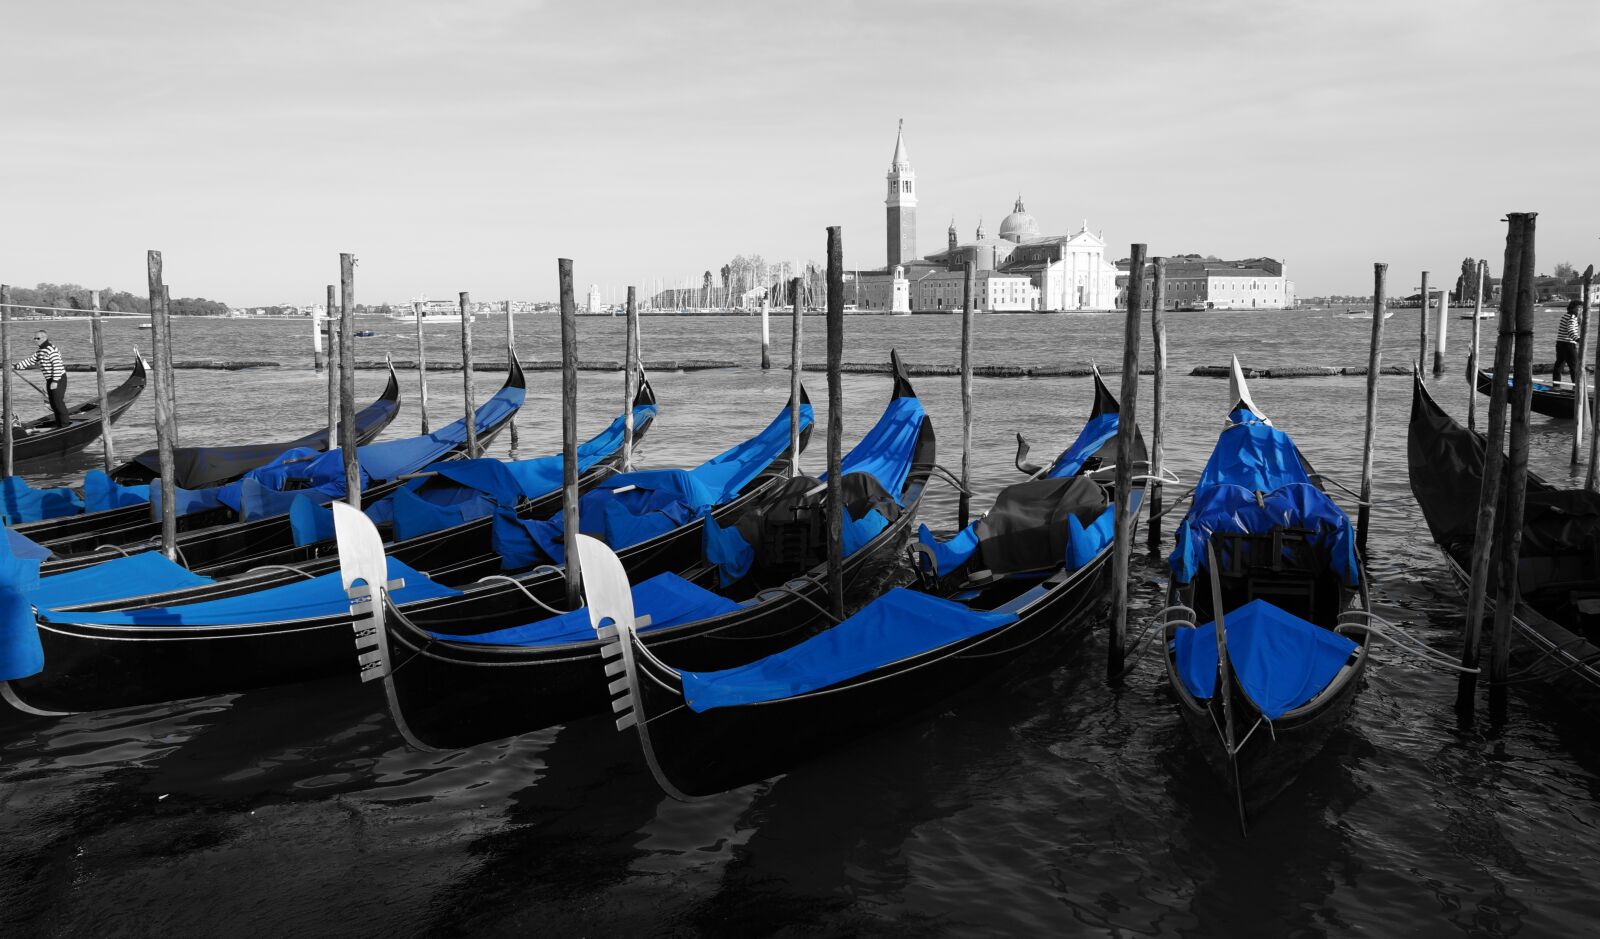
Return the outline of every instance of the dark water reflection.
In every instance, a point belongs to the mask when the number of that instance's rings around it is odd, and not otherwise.
[[[1118,689],[1105,684],[1103,632],[1081,644],[764,783],[688,806],[662,797],[626,740],[597,719],[456,753],[412,754],[391,731],[377,690],[333,682],[47,721],[0,718],[0,931],[7,935],[306,935],[1102,933],[1124,935],[1555,935],[1584,933],[1600,912],[1595,896],[1600,756],[1590,729],[1529,688],[1516,695],[1505,732],[1456,726],[1452,680],[1381,644],[1350,723],[1240,840],[1230,804],[1172,712],[1152,656]],[[1192,481],[1219,429],[1225,383],[1186,377],[1193,365],[1224,363],[1230,350],[1255,365],[1363,363],[1370,322],[1316,312],[1173,316],[1168,462]],[[1371,559],[1377,611],[1434,645],[1453,650],[1462,611],[1407,488],[1404,443],[1409,378],[1382,379]],[[654,375],[663,413],[642,454],[648,465],[692,463],[764,425],[786,396],[787,374],[747,369]],[[178,374],[185,439],[297,436],[325,414],[320,376],[298,369]],[[1047,454],[1066,444],[1090,405],[1085,379],[977,380],[974,467],[978,506],[1017,476],[1009,463],[1018,429]],[[1363,382],[1352,377],[1256,382],[1256,399],[1325,472],[1352,486],[1359,477]],[[996,316],[978,319],[977,360],[1005,364],[1120,363],[1121,318]],[[943,316],[848,321],[848,360],[881,361],[893,345],[912,362],[954,362],[959,324]],[[755,360],[759,331],[750,319],[644,320],[645,357]],[[304,324],[178,322],[180,340],[193,358],[304,358]],[[520,426],[523,456],[559,445],[556,376],[534,371]],[[940,433],[945,464],[959,465],[959,394],[954,378],[917,380]],[[846,375],[847,444],[870,424],[888,391],[883,376]],[[1556,481],[1568,480],[1569,425],[1534,418],[1534,464]],[[598,429],[621,402],[615,373],[583,373],[583,432]],[[584,356],[614,360],[621,353],[621,323],[590,319],[580,323]],[[1160,606],[1164,567],[1138,558],[1133,609],[1145,618]],[[361,357],[413,357],[406,329],[377,321]],[[1434,385],[1446,407],[1463,412],[1462,321],[1455,321],[1450,373]],[[553,324],[530,316],[517,327],[524,358],[554,357]],[[460,377],[436,372],[429,383],[434,424],[460,406]],[[1417,315],[1405,310],[1387,322],[1391,363],[1410,359]],[[148,396],[119,427],[124,452],[150,445]],[[954,521],[954,494],[935,489],[923,514],[936,528]],[[39,470],[39,480],[74,478],[97,461],[93,452]],[[389,436],[416,432],[415,376],[406,376],[404,409]],[[430,359],[454,359],[455,332],[431,326]],[[53,331],[71,359],[88,346],[69,323]],[[484,360],[498,343],[496,317],[477,331]],[[357,395],[377,395],[382,373],[362,372]],[[787,321],[778,321],[774,360],[787,357]],[[820,360],[820,319],[810,318],[808,349]],[[821,413],[823,376],[807,374]],[[1540,336],[1551,335],[1555,314],[1541,314]],[[497,379],[478,375],[481,396]]]

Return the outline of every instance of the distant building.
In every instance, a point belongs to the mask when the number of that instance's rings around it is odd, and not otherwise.
[[[591,284],[587,294],[586,307],[586,312],[590,314],[597,314],[603,312],[603,303],[600,288],[595,284]]]
[[[1264,257],[1235,261],[1184,255],[1168,258],[1166,263],[1165,294],[1166,309],[1287,309],[1296,306],[1295,284],[1285,277],[1283,262]],[[1131,261],[1125,259],[1118,262],[1116,305],[1124,305]],[[1153,271],[1147,267],[1145,297],[1151,297]]]

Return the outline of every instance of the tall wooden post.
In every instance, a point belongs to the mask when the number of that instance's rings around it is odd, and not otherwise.
[[[327,332],[328,370],[327,406],[328,410],[328,427],[327,450],[331,452],[339,447],[338,436],[340,390],[341,386],[342,360],[339,350],[340,319],[336,316],[337,306],[336,286],[330,283],[327,287],[327,316],[323,319]]]
[[[770,341],[769,322],[770,298],[764,297],[762,301],[761,314],[761,369],[766,370],[771,369],[770,354]]]
[[[791,344],[790,451],[790,475],[793,479],[801,474],[800,460],[801,414],[802,333],[803,309],[802,284],[801,278],[795,277],[790,280],[792,321],[791,330]]]
[[[361,489],[357,433],[356,428],[354,326],[355,306],[354,281],[355,255],[341,252],[340,311],[340,327],[339,350],[341,358],[340,377],[340,408],[339,433],[347,492],[347,502],[354,508],[361,509]]]
[[[1582,305],[1579,329],[1579,341],[1574,380],[1575,409],[1574,432],[1571,454],[1571,465],[1576,466],[1581,460],[1584,435],[1588,420],[1589,398],[1586,355],[1589,341],[1589,318],[1594,267],[1591,263],[1585,271],[1582,292]]]
[[[843,341],[844,303],[842,256],[842,229],[831,225],[827,230],[827,330],[826,351],[828,392],[827,491],[828,588],[834,617],[842,621],[844,614],[842,563],[842,499],[841,474],[843,420],[841,366]]]
[[[10,285],[0,284],[0,408],[3,427],[0,431],[0,462],[5,479],[14,476],[14,412],[12,396],[12,374],[8,335],[8,328],[12,311],[12,297]]]
[[[563,494],[563,544],[565,557],[566,597],[568,609],[578,609],[581,578],[577,541],[580,526],[576,446],[577,394],[577,358],[576,313],[573,289],[573,268],[571,259],[559,258],[558,263],[562,373]]]
[[[420,301],[414,301],[413,305],[416,319],[417,368],[419,381],[419,403],[422,435],[430,433],[430,427],[428,415],[427,370],[423,322],[423,308]]]
[[[634,433],[634,418],[633,413],[638,390],[639,369],[638,364],[637,329],[638,314],[637,301],[637,288],[629,285],[627,292],[626,309],[626,328],[624,369],[625,391],[623,415],[624,421],[621,463],[624,473],[632,469],[632,440]]]
[[[1142,313],[1147,244],[1132,244],[1128,284],[1115,479],[1114,543],[1113,566],[1113,608],[1108,645],[1107,675],[1109,680],[1118,681],[1124,669],[1129,572],[1133,521],[1131,509],[1131,494],[1137,418],[1137,394],[1139,378],[1140,320]]]
[[[1450,290],[1448,285],[1442,285],[1439,310],[1435,322],[1432,371],[1435,377],[1443,376],[1444,362],[1444,356],[1446,351],[1449,313],[1449,304]]]
[[[468,459],[476,459],[481,455],[477,440],[476,409],[473,382],[472,336],[472,310],[469,292],[463,291],[459,293],[459,306],[461,317],[461,326],[463,382],[467,449]]]
[[[1416,361],[1418,369],[1424,368],[1428,360],[1428,325],[1430,308],[1429,303],[1429,271],[1421,271],[1421,300],[1419,322],[1420,333],[1419,337],[1420,347]]]
[[[1481,325],[1484,292],[1486,285],[1486,261],[1480,260],[1477,265],[1477,288],[1474,303],[1471,346],[1469,354],[1467,372],[1467,392],[1468,400],[1467,417],[1469,430],[1476,431],[1477,395],[1476,385],[1479,368]]]
[[[972,390],[972,331],[974,310],[972,301],[975,270],[974,262],[969,259],[964,266],[964,293],[962,313],[960,390],[963,416],[961,478],[961,491],[958,498],[958,528],[965,529],[969,522],[971,474]]]
[[[165,362],[166,376],[165,391],[168,404],[168,416],[169,430],[174,448],[181,446],[181,437],[176,394],[175,366],[173,359],[174,344],[170,296],[170,286],[163,283],[162,290],[162,301],[166,350]]]
[[[1467,668],[1478,668],[1483,621],[1489,587],[1491,557],[1494,552],[1500,506],[1506,422],[1514,342],[1516,292],[1522,271],[1521,224],[1509,223],[1503,267],[1503,283],[1486,431],[1485,463],[1483,467],[1473,548],[1470,560],[1467,615],[1463,640],[1462,665]],[[1473,714],[1476,678],[1473,674],[1463,673],[1458,680],[1457,711],[1466,718]]]
[[[323,339],[324,321],[333,315],[331,307],[327,309],[327,317],[318,317],[315,313],[310,317],[312,326],[313,358],[314,371],[319,372],[323,369]],[[335,355],[330,348],[330,363]]]
[[[1378,403],[1378,388],[1381,366],[1383,333],[1386,310],[1386,263],[1374,263],[1373,320],[1367,370],[1365,427],[1357,527],[1357,548],[1365,556],[1372,494],[1373,457]]]
[[[1152,437],[1150,452],[1150,465],[1145,497],[1149,505],[1149,528],[1147,542],[1151,556],[1160,556],[1161,516],[1163,498],[1162,469],[1164,465],[1163,418],[1167,350],[1164,321],[1166,257],[1153,258],[1152,324],[1153,366]]]
[[[113,470],[115,462],[112,423],[109,407],[104,358],[103,319],[100,306],[100,292],[94,289],[91,293],[92,318],[91,323],[93,353],[95,358],[98,408],[101,419],[101,435],[103,447],[103,463],[105,472],[109,475]],[[4,358],[0,356],[0,368],[5,366]]]
[[[516,345],[515,341],[513,303],[509,298],[505,303],[506,329],[506,340],[508,351],[508,369],[510,364],[510,360],[515,357]],[[510,446],[511,451],[516,452],[519,448],[519,435],[516,420],[516,414],[514,411],[509,422]]]
[[[1533,312],[1536,301],[1534,282],[1536,213],[1514,213],[1508,216],[1522,227],[1521,266],[1515,303],[1516,312],[1513,381],[1510,406],[1509,457],[1504,501],[1505,521],[1501,527],[1498,555],[1499,566],[1490,675],[1490,714],[1492,722],[1504,722],[1507,710],[1511,623],[1519,596],[1518,571],[1524,515],[1529,445],[1528,423],[1531,400],[1533,325]]]
[[[151,249],[147,254],[147,281],[152,324],[152,364],[156,417],[161,523],[161,538],[162,552],[169,560],[176,561],[175,469],[171,401],[165,386],[170,381],[169,360],[171,351],[168,340],[167,309],[164,302],[165,290],[162,278],[162,253]]]

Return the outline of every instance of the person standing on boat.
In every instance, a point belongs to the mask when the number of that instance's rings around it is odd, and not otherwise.
[[[41,329],[36,332],[34,340],[40,344],[34,355],[13,364],[13,370],[38,368],[45,378],[49,404],[54,415],[57,427],[67,427],[70,422],[65,402],[66,384],[66,370],[59,350],[49,339],[47,333]]]
[[[1567,367],[1572,381],[1576,381],[1578,374],[1579,313],[1582,305],[1580,301],[1574,300],[1569,303],[1558,325],[1556,347],[1556,356],[1552,374],[1552,382],[1560,382],[1564,363]]]

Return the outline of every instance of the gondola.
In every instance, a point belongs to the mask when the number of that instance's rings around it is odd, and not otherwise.
[[[1018,667],[1038,668],[1085,634],[1107,598],[1115,507],[1110,488],[1116,453],[1117,405],[1096,374],[1096,409],[1078,437],[1044,476],[1003,489],[989,515],[943,542],[923,528],[917,547],[917,582],[877,596],[844,621],[778,651],[716,669],[695,668],[671,646],[654,641],[638,614],[651,611],[644,584],[630,588],[625,573],[603,545],[587,542],[583,560],[592,626],[607,640],[608,673],[622,676],[610,686],[619,729],[633,728],[651,772],[668,795],[689,801],[777,774],[821,751],[935,705],[979,681]],[[1136,437],[1135,466],[1145,464],[1143,444]]]
[[[1175,537],[1162,644],[1170,692],[1201,753],[1232,790],[1241,828],[1292,780],[1346,716],[1360,686],[1368,657],[1368,581],[1348,517],[1326,494],[1318,477],[1288,435],[1273,427],[1251,400],[1238,360],[1234,359],[1230,414]]]
[[[1533,381],[1530,397],[1530,407],[1533,412],[1556,419],[1572,420],[1575,416],[1575,390],[1571,382],[1549,383]],[[1493,385],[1493,370],[1483,369],[1478,372],[1476,383],[1478,392],[1487,396],[1491,394]],[[1595,395],[1591,392],[1589,401],[1593,404]]]
[[[180,473],[178,485],[190,489],[208,488],[230,482],[251,469],[269,462],[292,448],[325,450],[327,434],[323,428],[295,441],[277,444],[253,444],[228,447],[196,447],[178,448],[175,453]],[[118,507],[13,526],[16,531],[40,543],[93,538],[101,533],[112,533],[150,520],[150,507],[146,501]],[[380,396],[356,414],[358,444],[368,444],[387,428],[398,412],[400,392],[398,378],[391,366],[387,385]],[[226,522],[230,516],[226,510],[216,509],[189,514],[177,519],[180,531]],[[142,454],[115,471],[131,485],[133,480],[123,471],[154,458],[152,454]],[[142,361],[137,365],[142,376]]]
[[[1567,707],[1588,717],[1600,717],[1600,495],[1583,489],[1560,490],[1530,470],[1517,578],[1518,598],[1512,619],[1511,658],[1519,681],[1542,684]],[[1450,573],[1463,591],[1468,588],[1486,445],[1484,437],[1461,426],[1434,401],[1420,381],[1415,381],[1408,433],[1408,464],[1411,487],[1434,541],[1440,546]],[[1494,590],[1489,591],[1488,608],[1494,606]]]
[[[77,405],[68,411],[69,423],[67,427],[56,427],[54,415],[48,415],[18,426],[13,433],[13,461],[18,462],[62,456],[82,449],[102,435],[102,419],[98,399]],[[107,392],[107,404],[113,424],[136,400],[146,385],[146,363],[137,352],[130,376],[115,388]]]
[[[351,610],[337,571],[311,576],[298,572],[270,581],[276,585],[262,590],[254,577],[208,585],[152,552],[117,562],[110,570],[126,585],[96,583],[104,595],[124,597],[118,611],[93,612],[53,609],[47,601],[37,618],[45,662],[44,672],[0,686],[0,697],[25,713],[52,714],[144,704],[295,682],[359,671],[351,653]],[[426,617],[436,601],[447,598],[510,610],[521,610],[529,593],[559,599],[563,580],[539,570],[517,576],[497,576],[458,590],[435,581],[399,559],[389,559],[396,577],[407,582],[392,597],[406,614]],[[659,538],[639,551],[646,563],[669,563],[678,545],[670,538]],[[788,448],[787,420],[781,445],[767,452],[767,460],[750,472],[755,477]],[[753,479],[747,494],[752,497],[772,482],[770,477]],[[141,597],[138,584],[157,585],[164,597]],[[441,566],[460,559],[460,552],[450,551],[437,558]],[[171,600],[170,606],[149,605]]]
[[[408,608],[387,606],[387,616],[357,634],[364,679],[382,679],[395,724],[408,743],[421,750],[458,748],[535,730],[602,711],[607,707],[600,646],[582,610],[551,616],[561,602],[562,571],[551,571],[541,583],[527,582],[539,604],[512,593],[449,598]],[[790,645],[827,621],[824,488],[812,477],[783,475],[750,499],[734,502],[656,538],[630,545],[607,532],[627,572],[663,601],[648,639],[653,647],[709,668]],[[896,354],[892,356],[895,390],[881,418],[842,463],[847,515],[843,576],[847,595],[869,596],[897,563],[936,457],[934,432]],[[608,482],[627,486],[650,481],[633,473]],[[740,555],[734,542],[748,546],[748,554]],[[341,529],[341,558],[347,533]],[[787,420],[778,428],[787,439]]]
[[[333,450],[302,460],[270,464],[247,472],[240,481],[193,493],[208,507],[180,514],[180,520],[200,516],[211,523],[181,526],[176,546],[179,561],[190,570],[210,567],[293,542],[290,508],[297,492],[324,503],[345,496],[341,451]],[[437,461],[458,457],[466,446],[465,418],[425,435],[362,445],[357,450],[364,480],[363,501],[378,501],[404,484],[403,477]],[[33,539],[56,555],[41,566],[42,577],[89,567],[109,559],[158,546],[161,521],[148,506],[143,517],[117,528],[64,538]],[[479,447],[487,447],[518,411],[526,392],[521,365],[513,358],[504,386],[475,410]]]

